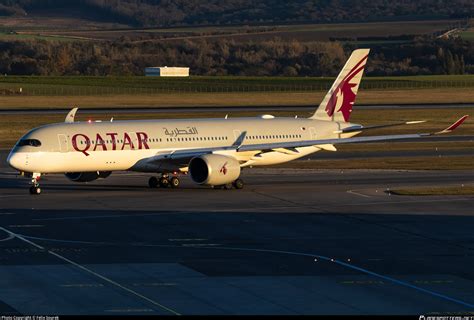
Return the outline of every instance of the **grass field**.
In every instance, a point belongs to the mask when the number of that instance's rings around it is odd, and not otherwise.
[[[347,38],[382,37],[408,35],[433,34],[448,29],[453,25],[459,22],[458,20],[405,21],[389,22],[318,24],[272,25],[265,24],[258,26],[241,25],[237,26],[204,26],[169,28],[160,28],[150,29],[130,28],[112,29],[107,27],[98,29],[90,28],[79,28],[77,23],[61,30],[52,26],[48,27],[42,19],[39,23],[43,23],[43,30],[41,34],[46,36],[77,37],[83,37],[101,41],[106,40],[115,40],[123,36],[128,37],[133,40],[138,37],[149,36],[154,37],[150,41],[182,41],[186,39],[218,39],[225,38],[237,41],[260,41],[277,37],[287,40],[296,39],[303,42],[318,41],[326,41],[332,38]],[[22,27],[22,33],[29,33],[28,28]],[[32,34],[38,32],[38,28],[33,26]],[[66,22],[61,19],[60,24],[64,26]]]
[[[352,159],[348,161],[344,159],[318,160],[304,160],[289,162],[274,167],[280,168],[317,169],[379,169],[402,170],[473,170],[474,168],[472,161],[472,157],[468,156],[439,157],[418,157],[378,158],[356,159]]]
[[[0,80],[0,107],[30,107],[34,106],[53,107],[75,104],[80,100],[83,107],[102,106],[123,106],[144,105],[148,106],[171,105],[287,105],[303,105],[319,101],[332,84],[334,78],[288,77],[204,77],[174,78],[132,77],[77,77],[2,76]],[[371,104],[416,103],[453,103],[474,102],[474,96],[471,88],[474,88],[474,75],[440,76],[388,77],[368,77],[362,81],[358,103]]]
[[[331,77],[245,77],[223,76],[195,76],[184,78],[168,78],[137,76],[123,77],[110,76],[106,77],[74,76],[2,76],[0,80],[0,88],[17,90],[23,88],[23,94],[50,95],[56,94],[64,95],[64,93],[82,95],[93,94],[99,91],[112,94],[125,93],[138,93],[175,92],[239,92],[262,91],[306,91],[327,90],[335,79]],[[365,77],[360,88],[367,90],[376,89],[442,88],[447,87],[474,87],[474,75],[436,75],[431,76],[379,77]]]
[[[0,32],[0,40],[47,40],[62,41],[66,41],[83,40],[77,37],[68,36],[54,35],[50,35],[35,33],[16,33],[4,32]]]
[[[453,186],[444,186],[422,187],[411,188],[391,190],[390,191],[392,194],[401,195],[420,196],[441,195],[474,195],[474,185],[457,185]]]
[[[287,40],[295,39],[302,42],[325,41],[332,39],[352,39],[372,37],[393,37],[405,35],[437,34],[459,24],[460,20],[453,19],[447,20],[397,21],[358,23],[310,24],[279,24],[212,26],[201,26],[166,28],[132,28],[127,25],[108,22],[101,22],[80,18],[90,14],[84,13],[80,15],[64,12],[59,9],[46,12],[37,12],[30,16],[3,17],[0,21],[0,29],[8,31],[5,35],[0,34],[0,38],[23,40],[32,38],[56,41],[67,41],[81,39],[96,41],[113,41],[125,36],[134,41],[140,41],[144,38],[150,38],[144,41],[182,41],[186,39],[232,39],[236,41],[262,41],[277,37]],[[9,35],[9,31],[17,32]]]
[[[209,106],[215,107],[224,106],[302,106],[319,105],[326,92],[321,90],[313,92],[248,92],[210,93],[206,92],[200,93],[191,93],[187,92],[179,93],[141,94],[90,95],[58,95],[50,96],[14,95],[0,96],[0,109],[45,108],[63,108],[71,106],[77,106],[82,108],[107,107],[123,108],[138,107],[161,107],[165,106],[178,107]],[[462,88],[446,88],[438,89],[360,90],[356,104],[378,105],[383,104],[405,104],[474,103],[474,95],[470,89]]]
[[[110,22],[95,21],[91,19],[85,19],[78,17],[81,16],[90,16],[90,13],[83,13],[82,15],[78,15],[78,12],[68,12],[59,8],[55,10],[51,8],[45,11],[32,14],[25,16],[3,16],[0,20],[0,29],[7,30],[13,30],[19,32],[23,32],[38,33],[44,31],[55,32],[62,32],[68,30],[98,30],[124,28],[129,28],[128,25]]]
[[[471,28],[471,29],[464,31],[460,32],[459,34],[461,38],[465,40],[474,41],[474,28]]]

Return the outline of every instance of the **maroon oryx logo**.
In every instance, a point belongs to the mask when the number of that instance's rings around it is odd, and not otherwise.
[[[219,172],[223,174],[224,175],[226,175],[228,170],[226,166],[227,166],[228,162],[225,162],[222,166]]]
[[[329,117],[332,117],[335,112],[341,112],[345,121],[349,121],[349,118],[352,111],[352,108],[356,98],[356,95],[352,89],[358,85],[358,83],[351,83],[351,80],[361,72],[363,72],[368,55],[367,55],[358,62],[348,73],[341,81],[335,89],[327,104],[325,109]],[[338,110],[335,110],[336,106],[340,106]]]

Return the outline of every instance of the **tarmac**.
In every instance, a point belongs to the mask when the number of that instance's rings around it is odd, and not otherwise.
[[[242,176],[246,184],[244,190],[215,190],[193,184],[188,177],[183,177],[180,189],[148,189],[147,182],[149,175],[129,172],[112,174],[109,178],[85,184],[74,183],[61,175],[45,176],[42,182],[43,194],[32,197],[28,192],[29,179],[17,176],[5,163],[6,152],[0,152],[0,315],[60,314],[138,315],[269,314],[273,315],[300,314],[360,314],[472,315],[474,311],[474,196],[396,196],[389,191],[399,187],[465,184],[474,181],[474,171],[321,170],[258,168],[245,170]]]

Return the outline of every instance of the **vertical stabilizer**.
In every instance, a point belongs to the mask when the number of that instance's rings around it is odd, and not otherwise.
[[[314,119],[330,121],[348,122],[351,114],[353,105],[355,101],[370,49],[358,49],[353,51],[351,55],[328,92],[314,114],[310,119]]]

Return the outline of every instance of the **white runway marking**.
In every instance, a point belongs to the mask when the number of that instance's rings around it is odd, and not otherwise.
[[[347,193],[356,195],[367,198],[371,198],[372,197],[361,193],[359,193],[357,192],[352,190],[348,190]]]
[[[45,248],[31,241],[26,239],[22,236],[14,233],[0,226],[0,230],[2,230],[14,237],[15,237],[29,244],[42,251],[45,251],[61,260],[70,264],[80,269],[85,272],[90,274],[110,284],[130,293],[162,309],[175,315],[181,315],[177,312],[139,293],[120,284],[77,263],[57,253],[50,250],[45,250]]]
[[[9,227],[14,228],[33,228],[44,227],[44,225],[9,225]]]
[[[409,201],[411,200],[403,201],[380,201],[376,202],[358,203],[349,203],[341,204],[327,205],[327,207],[331,207],[350,206],[362,206],[373,205],[394,204],[403,204],[418,203],[422,203],[443,202],[464,201],[473,201],[473,199],[466,198],[462,198],[456,199],[450,198],[448,199],[439,199],[425,200],[421,200]],[[400,200],[402,200],[401,197]]]
[[[8,241],[14,238],[14,235],[13,234],[9,234],[6,238],[2,239],[0,239],[0,242]]]
[[[289,251],[253,248],[232,247],[220,246],[190,246],[162,244],[130,243],[133,246],[154,247],[177,248],[219,250],[225,250],[242,251],[283,254],[304,256],[313,258],[315,262],[321,260],[337,264],[375,277],[384,280],[409,288],[446,300],[469,307],[474,307],[474,305],[470,303],[427,289],[411,284],[411,283],[400,280],[359,267],[350,263],[350,259],[346,262],[325,256],[315,254]],[[63,260],[73,264],[86,271],[95,275],[130,292],[134,292],[134,291],[118,284],[94,272],[50,251],[47,251]],[[76,241],[53,239],[48,239],[44,238],[45,241],[64,242],[74,242]],[[37,247],[43,248],[25,239],[23,236],[14,234],[17,237]],[[103,244],[105,243],[90,242],[86,242],[90,244]],[[13,233],[1,227],[0,228],[3,230],[13,235]],[[33,237],[27,237],[34,239],[38,239]]]
[[[201,246],[202,248],[202,246],[207,247],[216,246],[220,246],[223,244],[215,244],[211,243],[207,244],[203,243],[204,244],[181,244],[181,246],[186,247],[197,247]]]
[[[123,313],[128,313],[145,312],[153,312],[153,310],[151,309],[135,309],[129,308],[131,309],[113,309],[103,310],[106,312]]]
[[[98,287],[104,287],[104,285],[100,284],[63,284],[65,285],[60,285],[60,287],[71,288],[81,288]]]
[[[76,216],[68,217],[48,218],[44,218],[32,219],[35,221],[45,221],[66,220],[74,220],[91,219],[112,218],[133,217],[153,216],[157,215],[174,214],[178,214],[175,212],[168,212],[164,213],[160,213],[138,214],[131,214],[115,215],[111,215],[89,216]]]
[[[22,236],[18,234],[12,232],[2,227],[0,227],[0,230],[2,230],[10,235],[19,239],[29,244],[42,251],[46,250],[41,246],[36,244],[31,241],[26,239]]]
[[[195,239],[168,239],[168,241],[207,241],[208,239],[197,238]]]
[[[138,217],[155,216],[168,215],[197,213],[201,213],[203,210],[186,210],[179,212],[162,212],[158,213],[136,214],[125,214],[109,215],[87,216],[73,216],[67,217],[45,218],[41,218],[31,219],[34,221],[49,221],[72,220],[82,220],[93,219],[116,218]],[[224,209],[206,210],[209,212],[253,212],[256,210],[268,210],[272,211],[276,209],[294,209],[296,206],[283,206],[279,207],[275,206],[276,207],[258,207],[246,208],[238,209],[240,208],[230,209]]]
[[[294,209],[299,207],[301,206],[267,206],[265,207],[257,207],[243,208],[223,209],[219,209],[207,210],[210,212],[255,212],[255,210],[266,210],[273,211],[277,209]]]
[[[177,284],[175,283],[133,283],[133,286],[143,286],[147,287],[148,286],[153,287],[160,286],[158,287],[165,286],[177,286]]]

